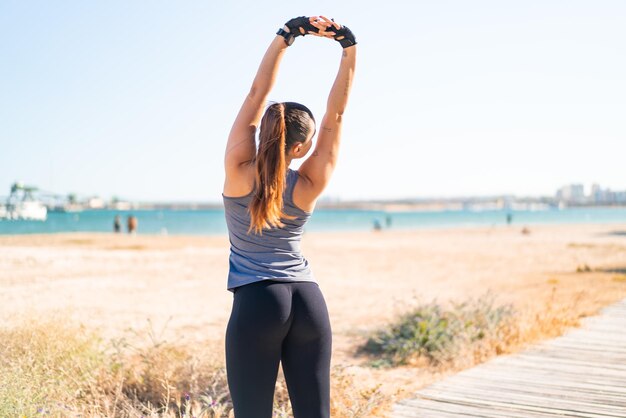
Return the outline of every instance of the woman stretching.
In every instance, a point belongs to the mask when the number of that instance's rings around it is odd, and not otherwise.
[[[300,242],[304,226],[314,210],[315,202],[327,185],[337,162],[343,113],[346,107],[355,67],[356,41],[350,30],[323,16],[291,18],[277,33],[264,56],[250,90],[232,126],[225,153],[225,180],[223,197],[231,247],[227,290],[233,292],[233,303],[225,340],[227,377],[236,418],[268,418],[272,416],[274,392],[279,365],[281,361],[294,415],[298,418],[330,417],[330,365],[332,336],[326,303],[307,260],[300,253]],[[314,116],[308,108],[295,102],[273,103],[263,112],[269,92],[274,84],[282,57],[295,38],[307,34],[335,39],[343,48],[339,70],[327,101],[327,107],[314,151],[296,171],[289,168],[291,161],[305,156],[311,148],[316,130]],[[258,152],[255,145],[255,134],[260,121]]]

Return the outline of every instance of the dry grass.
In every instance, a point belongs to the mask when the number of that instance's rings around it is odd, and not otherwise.
[[[177,345],[160,340],[150,328],[146,333],[147,344],[136,348],[123,339],[105,342],[94,333],[80,326],[66,324],[60,317],[44,321],[25,321],[16,327],[0,329],[0,416],[78,416],[109,417],[195,417],[199,418],[232,417],[232,409],[223,362],[216,354],[221,352],[217,346],[198,349]],[[377,386],[360,390],[352,374],[337,365],[332,371],[332,415],[338,417],[368,417],[381,413],[390,403]],[[281,372],[276,386],[274,412],[276,417],[292,417],[287,389]]]
[[[361,389],[362,384],[358,383],[357,378],[348,371],[342,366],[337,366],[331,370],[331,416],[343,418],[373,417],[386,416],[391,406],[391,398],[381,392],[382,382],[372,387]]]
[[[615,282],[624,283],[626,283],[626,274],[621,274],[619,275],[613,276],[612,280]]]
[[[62,415],[70,410],[75,411],[72,405],[78,402],[90,402],[99,380],[99,373],[104,360],[102,352],[97,349],[97,339],[87,334],[82,327],[72,329],[45,322],[40,323],[29,321],[14,329],[0,329],[0,416],[33,416],[43,412],[54,415]]]
[[[84,327],[65,323],[62,318],[50,318],[44,321],[29,320],[11,328],[0,329],[0,416],[61,416],[76,415],[106,417],[188,417],[208,418],[233,416],[223,361],[217,355],[223,347],[209,346],[202,348],[182,346],[163,341],[150,326],[143,333],[144,344],[140,347],[134,346],[123,338],[106,342]],[[491,295],[445,306],[434,303],[418,305],[389,327],[375,332],[364,349],[373,356],[370,365],[383,366],[406,364],[430,367],[437,370],[466,368],[501,353],[515,351],[525,344],[561,334],[567,327],[578,324],[578,298],[569,304],[555,303],[555,291],[541,310],[519,312],[509,305],[496,306]],[[343,366],[335,366],[332,371],[332,416],[352,418],[382,416],[389,410],[391,398],[381,392],[381,384],[366,388]],[[275,393],[275,417],[292,417],[286,385],[280,372]]]
[[[502,345],[498,353],[516,351],[521,347],[541,340],[558,336],[564,333],[566,329],[580,325],[580,319],[586,315],[584,309],[580,308],[583,297],[585,297],[585,292],[580,292],[576,294],[574,298],[565,303],[561,302],[557,302],[557,288],[553,286],[551,296],[544,304],[543,308],[536,310],[528,310],[520,312],[519,319],[507,331]]]
[[[129,250],[134,251],[141,251],[150,249],[148,246],[144,245],[120,245],[116,246],[112,246],[106,247],[104,248],[108,250],[123,251]]]
[[[60,317],[44,320],[28,320],[9,328],[0,329],[0,416],[75,416],[112,417],[196,417],[201,418],[232,417],[232,408],[222,356],[223,347],[216,343],[200,347],[178,345],[162,340],[151,326],[138,334],[141,346],[132,345],[125,339],[105,341],[94,332],[78,325],[68,324]],[[369,352],[371,366],[387,367],[399,364],[408,364],[429,369],[434,373],[466,368],[499,354],[516,351],[530,343],[562,334],[566,328],[578,325],[582,310],[577,307],[582,294],[566,303],[558,300],[555,286],[551,296],[540,309],[520,311],[509,305],[495,305],[489,294],[477,299],[443,305],[435,303],[418,304],[385,329],[375,331],[364,350]],[[331,411],[333,417],[344,418],[386,416],[394,397],[382,392],[382,383],[367,387],[345,366],[334,366],[331,372]],[[292,417],[289,398],[283,375],[279,373],[276,389],[274,409],[276,417]]]
[[[0,329],[0,417],[23,416],[154,417],[232,417],[232,408],[223,361],[223,346],[217,342],[198,347],[167,342],[150,325],[131,339],[142,343],[133,346],[127,339],[105,341],[94,332],[80,325],[68,324],[62,316],[26,321]],[[567,282],[568,276],[549,276],[546,280],[553,285],[551,296],[540,305],[521,310],[509,305],[496,305],[492,296],[487,294],[478,299],[446,304],[410,302],[405,314],[385,328],[373,331],[367,350],[371,366],[386,367],[404,364],[420,367],[433,375],[462,369],[484,361],[495,355],[516,351],[531,343],[562,334],[566,328],[578,325],[580,316],[593,312],[584,293],[563,288],[557,292],[557,285]],[[333,417],[373,417],[386,416],[396,395],[385,394],[381,382],[368,386],[346,366],[334,366],[332,370],[331,409]],[[276,417],[292,417],[284,376],[280,372],[276,387],[274,409]],[[626,280],[626,274],[616,273],[621,269],[606,273],[608,282],[623,284]]]

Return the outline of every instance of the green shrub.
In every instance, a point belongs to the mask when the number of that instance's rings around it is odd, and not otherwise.
[[[465,354],[480,355],[492,348],[502,336],[514,314],[512,305],[494,306],[490,293],[476,299],[460,303],[452,303],[450,308],[446,309],[436,302],[420,305],[403,315],[396,321],[388,326],[373,333],[359,351],[380,356],[370,364],[376,366],[387,366],[405,364],[420,359],[426,359],[430,364],[437,365],[454,363]]]

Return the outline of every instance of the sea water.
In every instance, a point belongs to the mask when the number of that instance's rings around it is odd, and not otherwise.
[[[507,225],[507,213],[512,215],[512,225],[516,226],[542,224],[626,223],[626,208],[572,208],[535,211],[515,211],[503,210],[473,211],[467,210],[390,212],[371,210],[339,209],[316,209],[305,227],[305,231],[328,231],[371,230],[376,222],[384,229],[440,228]],[[224,212],[222,208],[207,210],[136,210],[128,211],[106,210],[88,210],[74,213],[50,212],[46,221],[16,221],[0,220],[0,234],[20,234],[74,232],[112,232],[115,215],[119,215],[122,222],[122,231],[126,230],[126,219],[131,214],[138,219],[138,234],[210,235],[227,234]]]

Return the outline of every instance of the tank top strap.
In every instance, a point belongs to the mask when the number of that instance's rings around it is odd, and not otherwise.
[[[288,168],[284,198],[291,204],[293,205],[293,192],[296,182],[298,178],[298,172],[289,168]]]

